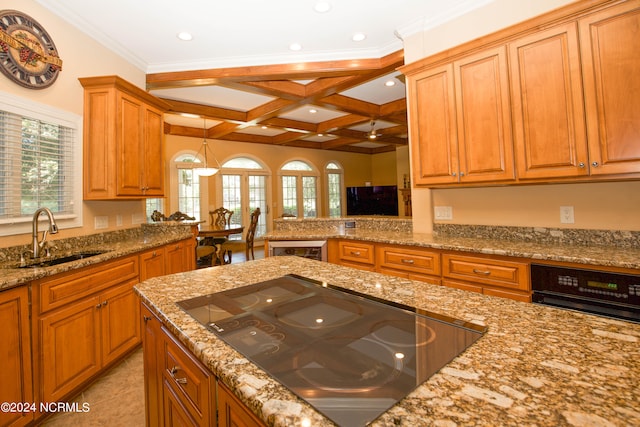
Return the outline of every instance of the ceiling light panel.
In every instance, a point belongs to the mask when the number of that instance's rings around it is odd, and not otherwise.
[[[377,104],[383,104],[400,99],[405,98],[406,94],[406,86],[394,77],[401,74],[398,72],[394,72],[351,89],[350,89],[343,92],[340,94],[346,96],[360,100]],[[386,86],[386,82],[390,80],[395,80],[398,82],[393,87]]]
[[[189,102],[194,102],[206,105],[221,107],[245,112],[271,101],[276,98],[271,97],[227,88],[218,86],[199,86],[199,87],[160,89],[149,91],[155,96],[170,99]]]
[[[302,106],[296,109],[290,111],[285,114],[279,116],[280,118],[293,120],[314,123],[319,123],[347,115],[344,113],[315,106],[308,105],[306,106]],[[317,110],[312,115],[309,111],[311,109]]]
[[[195,118],[185,117],[180,114],[169,113],[165,113],[164,117],[164,121],[170,125],[190,127],[198,128],[202,129],[203,124],[201,118]],[[222,123],[222,121],[207,119],[207,127],[212,127]]]
[[[275,136],[285,133],[287,131],[277,128],[270,127],[264,128],[260,126],[250,126],[245,128],[239,129],[236,131],[237,133],[253,135],[264,136],[270,137]]]

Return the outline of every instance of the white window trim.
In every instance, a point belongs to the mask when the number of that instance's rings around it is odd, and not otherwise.
[[[165,205],[165,215],[168,216],[172,213],[177,211],[179,206],[178,195],[178,170],[183,168],[186,169],[192,168],[193,163],[175,161],[186,154],[192,156],[200,162],[204,162],[204,158],[197,157],[197,152],[193,150],[182,150],[174,154],[169,164],[170,193],[171,195],[168,206]],[[208,198],[208,193],[209,183],[208,177],[200,177],[199,183],[200,187],[200,220],[208,223],[209,219],[208,208],[209,203]]]
[[[83,208],[82,177],[83,161],[82,152],[83,148],[82,139],[83,132],[82,123],[82,116],[58,109],[46,104],[39,103],[4,92],[0,91],[0,109],[16,114],[68,127],[75,129],[74,150],[73,192],[74,196],[73,205],[74,214],[55,215],[56,224],[60,230],[81,227],[83,223]],[[21,218],[0,219],[0,236],[7,236],[28,233],[32,233],[32,217],[19,217]]]
[[[346,206],[346,190],[344,182],[344,169],[340,162],[333,160],[326,162],[324,169],[324,179],[326,184],[325,191],[326,191],[325,198],[326,199],[324,208],[327,216],[330,216],[329,195],[328,193],[329,189],[328,174],[335,174],[340,175],[340,184],[341,188],[340,191],[341,195],[340,199],[341,205],[341,214],[339,217],[345,216]],[[327,166],[330,164],[334,164],[339,168],[335,169],[329,169]]]
[[[284,203],[283,185],[282,176],[295,176],[298,194],[297,195],[297,211],[299,218],[303,218],[303,216],[299,216],[301,212],[301,207],[303,202],[302,195],[302,178],[303,176],[316,178],[316,218],[322,217],[321,210],[325,209],[321,204],[323,186],[320,179],[321,173],[316,167],[314,163],[308,160],[301,158],[292,158],[282,163],[277,173],[278,181],[278,201],[280,210],[279,214],[282,214]],[[304,163],[311,167],[311,170],[286,170],[282,169],[284,165],[295,161],[299,161]]]

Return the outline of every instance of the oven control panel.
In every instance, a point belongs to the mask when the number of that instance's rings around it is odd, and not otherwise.
[[[616,304],[622,304],[635,306],[640,310],[640,275],[633,275],[613,273],[583,269],[571,269],[552,266],[531,264],[531,273],[532,291],[547,292],[555,294],[563,294],[605,301]]]

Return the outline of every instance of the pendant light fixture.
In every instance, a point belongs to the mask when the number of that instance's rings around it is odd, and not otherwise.
[[[214,155],[212,155],[215,162],[214,165],[209,165],[208,160],[208,146],[206,136],[207,129],[206,126],[206,119],[204,119],[204,126],[203,133],[204,139],[201,147],[196,155],[196,159],[202,151],[203,152],[204,162],[203,166],[193,168],[194,173],[200,176],[211,176],[217,173],[220,169],[220,165]]]
[[[375,130],[375,122],[373,119],[371,122],[371,129],[370,131],[367,135],[368,139],[373,140],[375,140],[377,137],[378,136]]]

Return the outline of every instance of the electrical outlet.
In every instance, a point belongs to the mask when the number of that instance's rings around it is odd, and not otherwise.
[[[108,228],[108,216],[98,216],[94,217],[94,227],[96,230],[100,229],[104,229]]]
[[[435,220],[452,220],[453,218],[452,211],[452,207],[450,206],[435,206],[434,209],[434,214]]]
[[[141,213],[136,213],[132,214],[132,224],[140,224],[144,222],[145,222],[145,215]]]
[[[117,225],[119,227],[123,225],[123,218],[121,214],[117,214],[119,215],[116,215],[116,227]]]
[[[575,222],[574,219],[574,207],[572,206],[561,206],[560,209],[560,222],[566,224],[572,224]]]

